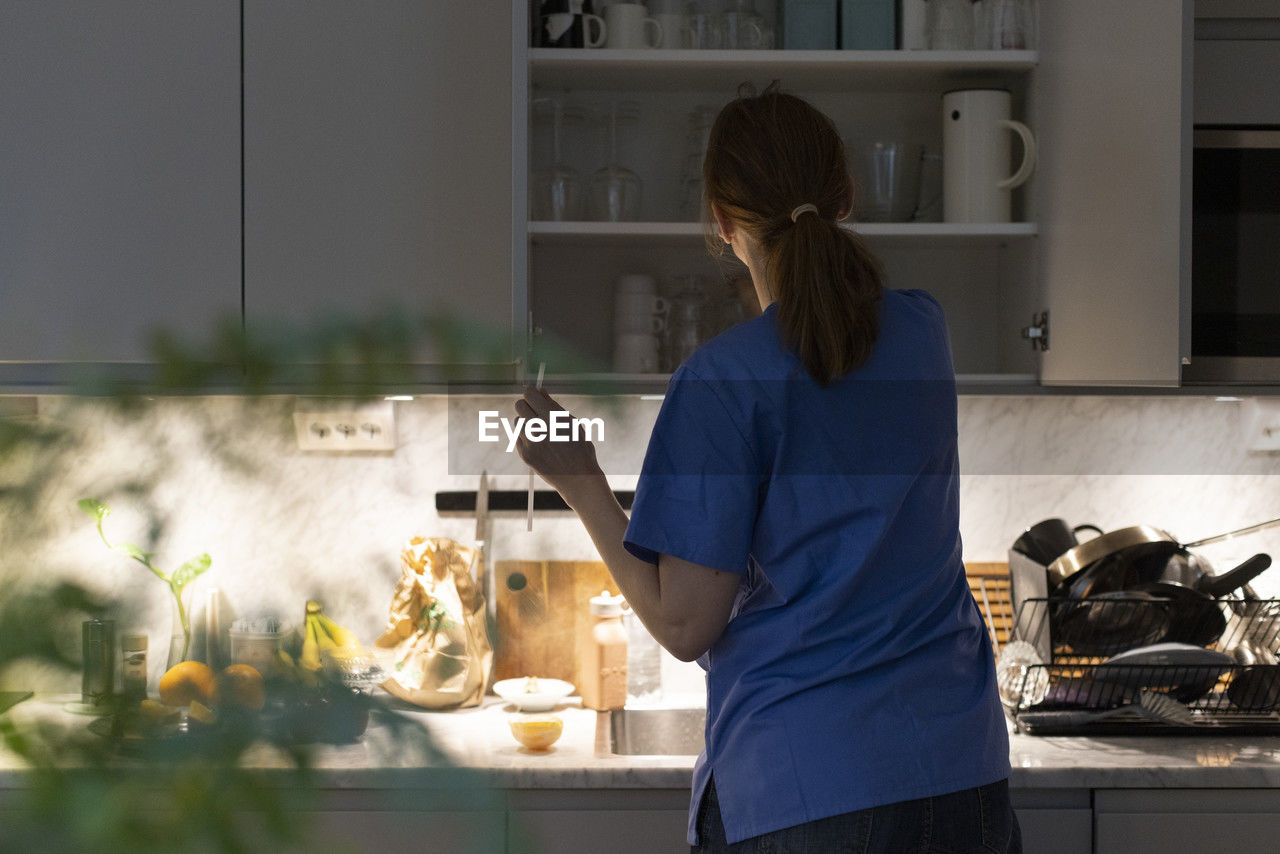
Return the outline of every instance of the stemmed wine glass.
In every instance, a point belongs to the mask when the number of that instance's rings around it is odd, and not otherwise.
[[[617,222],[638,220],[640,214],[642,182],[636,174],[618,163],[618,140],[620,128],[632,128],[638,119],[638,105],[633,102],[623,102],[611,101],[608,108],[607,121],[609,156],[607,164],[595,173],[590,180],[590,213],[593,220]]]
[[[562,161],[562,140],[566,118],[564,105],[558,98],[539,98],[534,101],[534,110],[549,111],[551,139],[550,166],[535,173],[533,201],[533,216],[534,220],[569,221],[581,219],[581,179],[578,171]]]

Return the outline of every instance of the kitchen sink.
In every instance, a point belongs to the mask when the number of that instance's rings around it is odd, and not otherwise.
[[[656,709],[627,709],[612,711],[610,722],[610,733],[613,753],[621,755],[698,755],[703,749],[706,712],[704,708],[660,708]]]

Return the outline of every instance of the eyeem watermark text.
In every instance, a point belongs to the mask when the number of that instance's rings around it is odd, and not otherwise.
[[[602,418],[578,418],[563,410],[552,411],[549,420],[519,417],[514,420],[501,416],[497,410],[482,410],[478,412],[479,441],[483,443],[497,443],[502,439],[498,432],[499,427],[507,438],[506,452],[512,453],[521,434],[530,442],[550,441],[554,442],[587,441],[604,441],[604,423]]]

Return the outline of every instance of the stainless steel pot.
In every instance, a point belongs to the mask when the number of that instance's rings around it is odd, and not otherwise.
[[[1184,544],[1180,543],[1168,532],[1152,526],[1139,525],[1118,529],[1098,536],[1067,551],[1052,562],[1047,568],[1050,587],[1056,587],[1068,578],[1100,560],[1121,552],[1135,552],[1143,554],[1171,556],[1178,552],[1259,531],[1280,524],[1280,517],[1265,522]]]

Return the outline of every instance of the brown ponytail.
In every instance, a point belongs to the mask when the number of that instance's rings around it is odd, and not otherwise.
[[[706,202],[757,240],[764,258],[765,275],[774,292],[782,337],[814,379],[825,386],[866,362],[879,333],[877,309],[883,290],[881,266],[857,234],[839,227],[837,219],[851,202],[851,188],[842,141],[830,119],[802,99],[776,90],[776,83],[757,96],[741,97],[723,107],[712,128],[703,168]],[[793,221],[792,212],[806,204],[818,209],[799,211]]]

